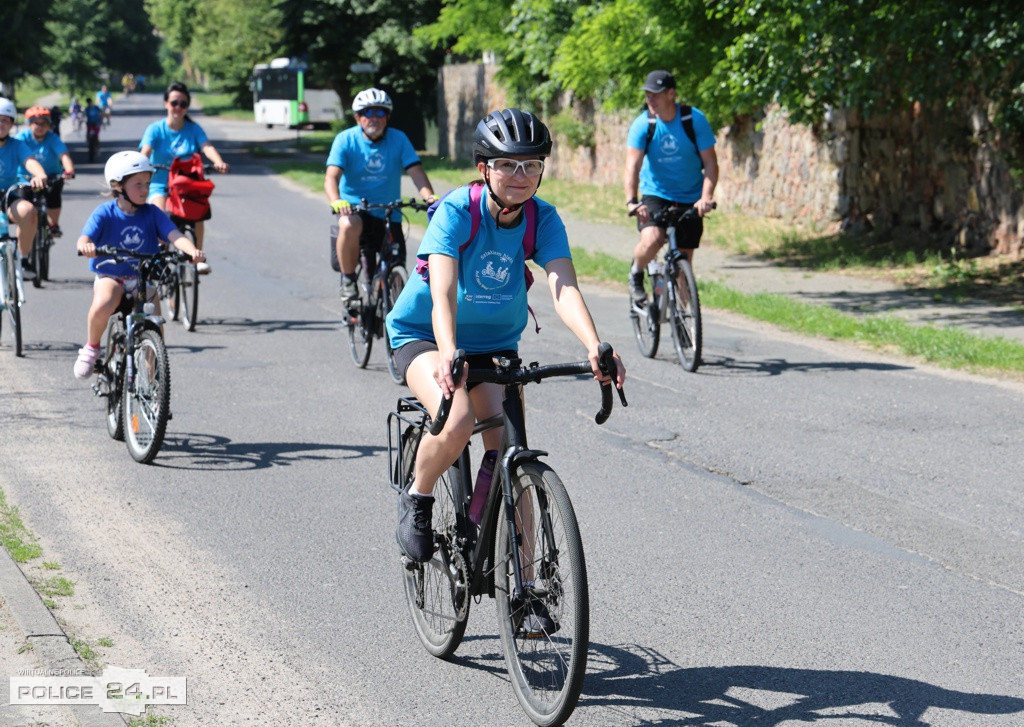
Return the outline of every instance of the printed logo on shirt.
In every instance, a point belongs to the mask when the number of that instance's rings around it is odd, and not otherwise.
[[[122,232],[121,247],[128,250],[136,251],[141,249],[145,242],[143,231],[139,226],[129,226],[124,228]]]
[[[365,167],[366,172],[370,174],[381,174],[384,170],[384,160],[381,154],[374,152],[367,157]]]
[[[677,140],[672,134],[665,134],[662,138],[659,144],[659,149],[661,154],[666,157],[676,157],[679,153],[679,145]]]
[[[514,262],[514,258],[498,251],[490,251],[483,254],[482,258],[483,266],[478,268],[475,277],[477,285],[484,290],[491,291],[504,287],[509,283],[511,267]]]

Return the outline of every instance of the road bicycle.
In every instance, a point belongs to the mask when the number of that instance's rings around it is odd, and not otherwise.
[[[29,259],[36,274],[32,282],[34,288],[39,288],[44,280],[49,282],[50,248],[54,245],[56,239],[51,232],[48,219],[46,198],[47,194],[56,183],[65,179],[62,173],[47,176],[46,188],[40,189],[32,189],[32,201],[35,207],[37,220],[37,229]]]
[[[697,284],[691,265],[684,252],[677,246],[676,225],[685,220],[699,217],[697,210],[690,206],[672,205],[651,216],[656,224],[666,228],[668,239],[663,262],[653,259],[646,268],[644,280],[645,302],[639,303],[630,296],[630,317],[639,350],[644,357],[653,358],[659,349],[661,322],[669,322],[675,349],[681,365],[688,372],[696,371],[701,362],[702,336],[701,312]]]
[[[404,374],[397,368],[385,327],[385,319],[409,277],[401,255],[400,243],[394,238],[391,224],[387,222],[384,226],[385,232],[375,248],[367,249],[360,243],[360,262],[357,270],[359,295],[346,301],[346,325],[351,354],[356,365],[360,368],[365,368],[368,362],[374,338],[382,338],[384,342],[389,373],[397,384],[405,383]],[[363,199],[360,204],[352,206],[353,213],[383,210],[385,220],[390,221],[393,212],[407,208],[425,211],[428,205],[411,198],[406,201],[400,199],[389,203],[370,203]],[[371,274],[370,259],[375,259],[376,265]]]
[[[198,313],[200,276],[196,266],[187,259],[176,266],[172,273],[159,283],[159,295],[164,309],[173,321],[180,320],[187,331],[193,332],[196,326]],[[196,240],[195,225],[198,220],[191,219],[168,213],[169,217],[179,230],[194,244]],[[203,172],[207,174],[215,169],[214,164],[203,165]],[[153,164],[155,169],[171,170],[169,165]]]
[[[92,387],[94,394],[107,399],[106,421],[108,433],[114,440],[125,440],[129,452],[135,461],[148,464],[157,456],[162,445],[170,415],[170,372],[167,352],[161,331],[165,319],[154,312],[155,306],[147,300],[146,289],[158,285],[188,256],[175,249],[152,254],[139,253],[106,246],[96,247],[97,255],[108,256],[118,261],[138,260],[137,289],[125,290],[118,308],[108,323],[104,349],[96,364],[97,377]]]
[[[24,303],[24,284],[16,237],[10,235],[6,221],[6,215],[0,211],[4,221],[0,238],[0,309],[6,310],[16,357],[21,357],[23,353],[21,317],[21,309]],[[0,332],[2,332],[3,317],[0,317]]]
[[[541,366],[535,362],[524,367],[520,359],[494,358],[494,368],[469,369],[466,381],[498,383],[504,387],[503,412],[476,424],[473,434],[503,426],[502,443],[477,528],[469,515],[473,491],[470,446],[436,483],[432,518],[435,552],[430,562],[418,563],[402,556],[405,593],[417,636],[430,654],[447,659],[459,646],[466,628],[472,599],[486,594],[497,601],[497,622],[511,684],[524,711],[538,725],[562,724],[573,711],[583,686],[589,643],[589,599],[585,558],[578,524],[568,493],[556,473],[539,459],[548,453],[528,447],[522,386],[558,376],[592,377],[591,363],[584,361]],[[389,469],[392,489],[403,491],[411,484],[416,453],[424,432],[439,434],[447,419],[452,399],[443,401],[434,420],[417,399],[403,396],[388,417]],[[601,425],[612,412],[612,384],[602,384],[602,405],[595,419]],[[600,344],[600,369],[613,377],[616,370],[610,343]],[[538,632],[527,627],[528,616],[545,613],[550,627]],[[457,380],[463,368],[464,353],[458,350],[452,368]],[[619,390],[621,405],[626,406],[624,394]]]

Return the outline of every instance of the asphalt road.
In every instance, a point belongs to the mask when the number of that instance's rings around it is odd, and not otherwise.
[[[568,485],[581,523],[590,581],[592,639],[587,680],[572,725],[674,724],[1019,725],[1024,719],[1024,491],[1019,441],[1024,422],[1022,388],[937,372],[844,346],[811,342],[712,311],[705,314],[705,363],[695,376],[677,367],[668,340],[654,361],[637,355],[621,295],[587,289],[594,318],[627,363],[629,406],[596,427],[597,387],[585,382],[549,382],[527,396],[531,440]],[[492,602],[473,605],[466,641],[450,663],[433,659],[418,645],[407,613],[393,537],[396,502],[386,483],[385,416],[402,390],[391,382],[379,349],[364,372],[353,367],[339,322],[336,276],[327,268],[327,210],[323,200],[282,182],[219,136],[217,123],[202,121],[233,169],[217,181],[206,243],[214,273],[202,281],[199,326],[194,334],[169,324],[173,417],[162,453],[151,466],[138,466],[105,432],[102,403],[70,371],[84,332],[91,283],[85,262],[72,253],[75,234],[99,199],[99,165],[85,167],[65,195],[64,238],[55,250],[51,283],[30,295],[24,314],[26,358],[15,360],[5,339],[0,350],[0,486],[77,591],[59,613],[68,630],[91,641],[109,637],[114,646],[97,648],[105,664],[188,678],[188,706],[157,709],[184,725],[352,724],[505,725],[525,722],[506,678]],[[581,358],[582,350],[557,320],[540,284],[531,296],[544,330],[524,333],[523,358],[545,362]],[[133,147],[159,111],[151,97],[126,101],[103,139],[105,151]]]

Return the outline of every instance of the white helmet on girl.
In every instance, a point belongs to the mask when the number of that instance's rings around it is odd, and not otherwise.
[[[133,174],[144,172],[153,172],[154,168],[149,158],[138,151],[122,151],[116,153],[109,158],[105,165],[104,176],[108,184],[115,182],[121,182],[124,178]]]
[[[0,97],[0,116],[9,116],[13,121],[17,121],[17,110],[14,102],[7,98]]]
[[[352,109],[357,114],[368,108],[383,108],[390,112],[393,110],[393,104],[388,94],[382,90],[375,88],[369,88],[358,93],[353,100]]]

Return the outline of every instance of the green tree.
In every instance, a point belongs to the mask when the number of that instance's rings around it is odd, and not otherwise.
[[[0,4],[0,29],[3,29],[4,38],[0,60],[0,83],[11,86],[24,74],[37,74],[45,68],[46,60],[38,50],[49,42],[50,34],[43,22],[49,14],[50,2],[44,0],[40,2],[33,0],[3,0]]]

